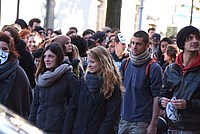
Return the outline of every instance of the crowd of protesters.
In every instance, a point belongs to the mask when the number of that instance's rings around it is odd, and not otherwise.
[[[47,133],[60,134],[125,134],[200,134],[200,73],[200,31],[195,27],[191,26],[187,26],[183,28],[175,35],[168,37],[163,37],[157,32],[155,28],[149,28],[146,32],[142,30],[136,31],[131,38],[129,43],[119,28],[104,27],[101,31],[96,31],[92,29],[87,29],[83,31],[82,35],[78,35],[78,29],[75,27],[70,27],[67,33],[62,33],[62,30],[55,30],[51,28],[44,29],[41,25],[41,20],[37,18],[33,18],[27,23],[22,19],[18,19],[12,24],[3,26],[0,32],[0,103],[4,105],[42,130]]]

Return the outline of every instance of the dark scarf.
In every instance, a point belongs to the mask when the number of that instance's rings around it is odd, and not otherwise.
[[[89,89],[89,92],[94,92],[92,93],[99,91],[100,92],[102,87],[103,81],[102,77],[99,76],[88,72],[86,75],[86,84]]]
[[[185,67],[183,65],[183,52],[181,52],[176,59],[176,63],[181,69],[183,73],[183,75],[189,70],[193,68],[198,67],[200,66],[200,53],[197,54],[195,60],[192,61],[192,63]]]
[[[42,74],[39,75],[37,81],[36,79],[36,84],[41,87],[47,87],[51,85],[62,76],[65,72],[73,70],[72,69],[72,67],[68,64],[63,64],[59,66],[52,72],[53,71],[47,71]]]
[[[150,57],[150,50],[148,49],[146,49],[142,54],[135,56],[131,53],[133,52],[130,52],[130,60],[134,66],[140,66],[147,62]]]
[[[5,105],[7,104],[7,102],[8,96],[10,92],[13,87],[14,82],[16,77],[16,72],[19,65],[19,64],[18,60],[12,61],[10,60],[6,62],[2,65],[0,65],[0,102]]]

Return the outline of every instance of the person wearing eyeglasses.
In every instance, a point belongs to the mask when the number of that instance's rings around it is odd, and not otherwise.
[[[171,134],[199,134],[200,132],[200,87],[200,54],[199,50],[200,46],[200,30],[193,26],[186,26],[180,30],[177,34],[177,45],[179,49],[183,50],[177,57],[175,62],[169,65],[165,70],[163,79],[163,83],[158,104],[161,109],[166,111],[168,119],[168,124],[169,128],[168,133]]]
[[[46,40],[47,36],[46,37],[46,33],[43,27],[39,26],[37,26],[32,30],[35,31],[40,35],[40,36],[42,40],[42,43]]]

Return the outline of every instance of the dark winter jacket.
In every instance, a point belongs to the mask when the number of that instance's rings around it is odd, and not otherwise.
[[[51,85],[47,87],[43,87],[39,86],[36,83],[36,86],[34,90],[34,98],[33,102],[31,106],[31,110],[29,120],[36,126],[44,131],[48,133],[55,134],[62,134],[63,124],[65,118],[67,103],[70,97],[72,91],[76,89],[78,85],[78,80],[77,78],[72,71],[67,71],[59,78],[55,81]]]
[[[187,71],[187,72],[183,77],[183,74],[180,67],[175,63],[173,63],[166,68],[163,80],[163,86],[162,88],[160,97],[172,98],[174,95],[178,99],[185,99],[187,103],[186,109],[179,110],[178,108],[179,121],[175,122],[173,122],[169,120],[169,126],[170,128],[183,130],[192,131],[196,130],[200,131],[200,81],[200,66],[198,66]],[[159,105],[161,109],[164,109],[161,105],[159,101]]]
[[[36,87],[35,86],[35,79],[34,75],[36,71],[36,68],[34,64],[34,60],[31,54],[31,53],[26,50],[26,43],[22,40],[21,40],[16,44],[16,48],[19,54],[20,54],[19,59],[19,65],[23,68],[27,75],[30,82],[32,88]]]
[[[121,93],[118,86],[116,86],[112,95],[109,99],[105,99],[105,97],[100,93],[100,89],[102,85],[101,81],[100,80],[95,82],[95,78],[91,78],[91,79],[86,81],[83,79],[81,79],[77,93],[72,99],[70,102],[67,113],[63,134],[116,134],[118,130],[118,125],[120,113],[121,101]]]
[[[19,65],[18,59],[17,61],[11,62],[10,60],[5,63],[6,64],[0,65],[0,103],[1,103],[22,117],[27,119],[29,114],[30,108],[31,103],[32,99],[31,87],[27,77],[24,71]]]

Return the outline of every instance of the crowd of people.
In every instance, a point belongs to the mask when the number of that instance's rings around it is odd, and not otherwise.
[[[44,29],[40,24],[41,20],[37,18],[33,18],[27,23],[22,19],[18,19],[12,24],[3,26],[0,32],[0,103],[4,105],[46,133],[59,134],[133,134],[200,134],[200,89],[200,33],[199,29],[193,26],[187,26],[182,28],[176,35],[168,37],[163,37],[157,32],[155,28],[150,28],[146,31],[140,30],[134,33],[129,42],[123,35],[119,28],[104,27],[101,31],[95,31],[91,29],[87,29],[79,36],[77,27],[70,27],[68,32],[63,35],[62,30],[55,30],[51,28]]]

